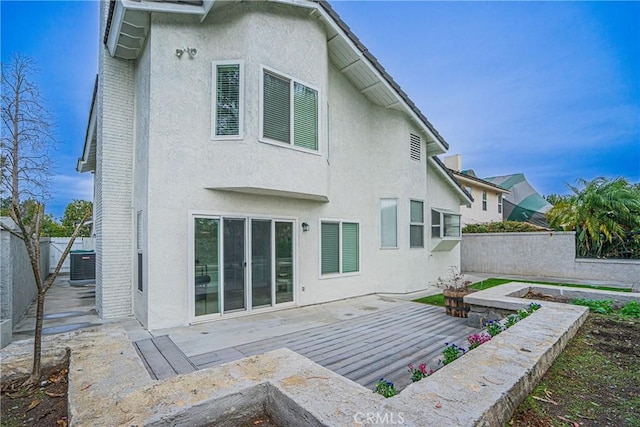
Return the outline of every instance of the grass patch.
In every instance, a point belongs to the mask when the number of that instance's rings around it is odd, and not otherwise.
[[[490,278],[474,284],[468,288],[479,290],[487,289],[504,284],[512,282],[531,283],[566,287],[581,288],[622,292],[631,292],[631,289],[581,284],[575,284],[555,283],[539,281],[516,280],[512,279]],[[413,300],[415,302],[444,307],[445,306],[444,297],[442,293],[433,295]]]

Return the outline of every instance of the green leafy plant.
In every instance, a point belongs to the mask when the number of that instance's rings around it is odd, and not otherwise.
[[[442,365],[446,365],[452,362],[466,353],[465,349],[456,345],[455,343],[445,343],[445,348],[443,351],[443,359],[439,360]]]
[[[601,314],[609,314],[614,312],[613,304],[613,300],[603,300],[581,299],[575,299],[570,303],[577,305],[589,307],[590,311]]]
[[[420,379],[425,378],[434,373],[434,370],[428,370],[425,363],[420,364],[416,369],[412,363],[408,365],[411,378],[412,382],[416,382],[422,380]]]
[[[387,398],[394,396],[398,393],[393,383],[389,381],[384,380],[384,378],[382,378],[376,383],[375,387],[374,392],[379,394]]]
[[[518,316],[520,320],[524,319],[530,315],[531,314],[528,310],[524,310],[518,310],[517,315]]]
[[[485,323],[485,325],[484,325],[486,329],[488,334],[492,337],[494,337],[501,333],[505,329],[503,325],[498,321],[493,321],[493,320]]]
[[[532,232],[545,231],[546,229],[534,225],[530,223],[517,221],[502,221],[498,222],[493,222],[474,224],[467,224],[462,231],[464,233],[485,233],[518,232]]]
[[[474,334],[467,337],[467,341],[469,344],[469,350],[472,350],[487,342],[492,338],[491,336],[484,333],[479,333],[481,334]]]
[[[505,328],[509,328],[519,322],[520,318],[517,314],[513,314],[508,316],[507,317],[504,324]]]
[[[624,316],[639,317],[640,317],[640,304],[635,301],[631,301],[627,303],[620,309],[620,314]]]
[[[541,308],[541,305],[537,303],[531,303],[527,309],[528,312],[531,313],[535,312],[536,311],[540,308]]]

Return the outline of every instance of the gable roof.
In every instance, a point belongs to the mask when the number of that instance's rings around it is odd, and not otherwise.
[[[431,161],[434,168],[454,190],[459,195],[461,202],[471,204],[474,200],[471,194],[466,191],[456,179],[451,170],[450,170],[438,157],[434,156],[427,159]]]
[[[428,156],[434,156],[446,152],[450,146],[415,104],[386,71],[376,58],[356,36],[326,0],[271,0],[297,7],[304,7],[311,10],[310,15],[322,22],[327,30],[327,42],[329,54],[334,65],[374,104],[404,112],[424,134]],[[150,24],[149,13],[154,12],[177,13],[199,15],[202,22],[212,10],[240,0],[174,0],[170,1],[128,0],[111,0],[104,40],[112,56],[124,59],[136,59],[142,51]]]
[[[468,173],[464,173],[467,171],[459,172],[452,169],[447,168],[452,175],[457,179],[461,186],[462,186],[465,181],[471,182],[477,184],[481,187],[489,189],[499,193],[509,193],[509,190],[502,187],[489,181],[481,179],[475,176]]]

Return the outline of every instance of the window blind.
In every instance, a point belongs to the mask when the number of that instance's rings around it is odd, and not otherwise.
[[[290,143],[290,81],[279,77],[265,71],[264,75],[263,90],[263,115],[263,135],[268,138],[287,143]]]
[[[381,247],[397,247],[397,200],[393,199],[382,199],[380,204],[381,208]]]
[[[339,273],[339,223],[321,223],[321,274],[334,273]]]
[[[294,84],[294,145],[313,150],[317,150],[318,146],[318,100],[317,91],[296,82]]]
[[[216,72],[216,124],[215,135],[219,136],[234,135],[236,136],[240,134],[240,64],[232,64],[230,65],[217,65]]]
[[[358,223],[342,223],[342,273],[356,272],[359,271],[359,240]]]

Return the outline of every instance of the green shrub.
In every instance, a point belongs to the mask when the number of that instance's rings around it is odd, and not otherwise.
[[[467,224],[462,231],[464,233],[490,233],[513,232],[532,232],[543,231],[545,230],[529,223],[517,221],[503,221],[501,222],[492,222],[476,224]]]
[[[640,317],[640,304],[635,301],[631,301],[627,303],[620,309],[620,314],[624,316],[639,317]]]
[[[609,314],[614,312],[613,304],[613,300],[604,300],[580,299],[576,299],[570,302],[573,303],[571,304],[589,307],[590,311],[601,314]]]

